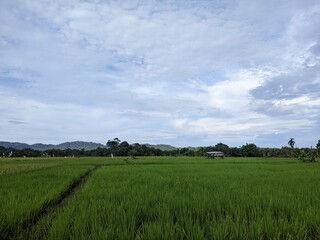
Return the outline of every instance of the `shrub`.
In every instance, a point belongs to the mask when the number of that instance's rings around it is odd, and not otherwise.
[[[303,150],[301,150],[296,153],[296,158],[299,158],[297,159],[303,162],[317,162],[317,160],[314,152],[306,152]]]

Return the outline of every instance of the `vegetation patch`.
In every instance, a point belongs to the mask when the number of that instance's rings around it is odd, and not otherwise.
[[[320,164],[305,164],[291,158],[238,158],[210,159],[202,157],[141,157],[134,159],[128,157],[116,158],[62,158],[35,160],[26,160],[30,165],[52,163],[58,166],[8,175],[0,175],[0,193],[1,239],[159,239],[320,239],[319,198],[320,194],[319,185]],[[12,164],[20,162],[13,159]]]
[[[273,159],[265,160],[257,158],[249,159],[238,159],[212,160],[197,158],[176,159],[170,158],[140,158],[136,160],[128,160],[131,165],[123,166],[105,166],[95,172],[81,191],[70,201],[53,222],[48,235],[49,239],[167,239],[317,239],[320,235],[320,218],[316,211],[320,208],[320,204],[317,200],[320,193],[318,186],[320,182],[318,175],[320,169],[318,164],[311,168],[307,165],[303,165],[291,159]]]
[[[31,219],[36,219],[40,212],[45,209],[63,193],[68,186],[74,182],[91,167],[87,166],[69,166],[60,166],[28,172],[11,175],[1,175],[0,177],[0,239],[7,239],[18,235],[23,229],[27,222]]]

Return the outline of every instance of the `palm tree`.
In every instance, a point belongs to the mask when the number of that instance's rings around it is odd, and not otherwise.
[[[290,138],[289,142],[288,140],[288,145],[292,148],[294,148],[295,143],[294,138]]]

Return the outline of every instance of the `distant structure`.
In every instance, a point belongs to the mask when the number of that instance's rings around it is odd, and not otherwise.
[[[223,160],[224,156],[224,153],[219,151],[213,151],[209,152],[206,152],[207,157],[213,158],[217,157],[221,157]]]

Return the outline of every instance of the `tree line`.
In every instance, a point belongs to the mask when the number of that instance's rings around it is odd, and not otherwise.
[[[230,147],[223,143],[219,143],[213,146],[200,147],[196,148],[179,148],[172,150],[166,150],[166,151],[146,146],[146,145],[137,143],[133,144],[130,144],[126,141],[122,141],[117,138],[108,141],[105,148],[98,148],[94,150],[88,150],[66,149],[64,150],[54,149],[42,151],[30,149],[19,150],[11,148],[0,147],[0,157],[71,157],[94,156],[108,157],[113,156],[128,156],[132,157],[143,156],[206,156],[206,152],[215,151],[220,151],[224,153],[226,157],[298,157],[300,156],[303,160],[309,156],[320,157],[320,139],[314,148],[294,148],[295,143],[293,138],[290,139],[287,146],[280,148],[261,148],[254,144],[255,143],[246,144],[240,147]]]

